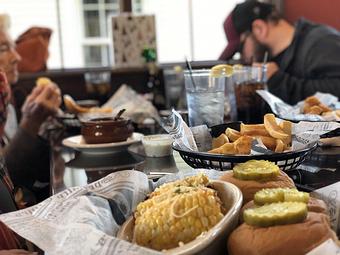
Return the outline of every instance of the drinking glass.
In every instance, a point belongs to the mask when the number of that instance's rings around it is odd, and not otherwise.
[[[110,91],[111,91],[111,73],[108,71],[92,71],[85,73],[85,75],[86,91],[92,99],[96,99],[103,103],[108,99]]]
[[[190,71],[184,71],[184,77],[186,92],[188,110],[189,118],[189,126],[195,126],[205,124],[208,126],[211,126],[223,123],[224,115],[224,103],[225,97],[224,93],[225,89],[226,77],[222,76],[216,77],[210,75],[210,70],[194,70]]]
[[[256,90],[261,89],[267,89],[266,84],[266,79],[263,74],[266,73],[263,67],[257,67],[243,66],[233,70],[234,72],[232,78],[234,84],[235,98],[236,96],[237,114],[238,120],[247,123],[255,124],[258,123],[263,123],[263,115],[266,113],[264,100],[256,93]]]

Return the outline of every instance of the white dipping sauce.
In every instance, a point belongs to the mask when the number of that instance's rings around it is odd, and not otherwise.
[[[173,141],[171,136],[166,134],[161,134],[159,135],[153,135],[145,136],[142,138],[142,142],[144,147],[146,156],[151,157],[160,157],[167,156],[172,154],[172,143]]]

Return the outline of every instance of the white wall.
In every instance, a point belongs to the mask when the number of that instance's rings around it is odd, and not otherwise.
[[[206,1],[198,0],[192,0],[193,4],[193,29],[194,53],[193,59],[198,60],[216,60],[227,45],[227,42],[223,27],[223,23],[227,16],[233,9],[238,2],[242,2],[242,0],[210,0]]]
[[[166,62],[183,61],[186,57],[191,58],[190,49],[190,41],[188,9],[188,0],[143,0],[142,12],[146,14],[156,14],[156,27],[157,37],[158,59],[159,62]]]
[[[226,46],[227,42],[223,28],[223,23],[225,19],[238,2],[242,2],[242,0],[143,0],[143,12],[156,14],[156,23],[157,33],[159,62],[183,61],[185,56],[193,60],[216,60]],[[193,39],[193,50],[190,49],[190,33],[189,8],[189,1],[192,3]]]

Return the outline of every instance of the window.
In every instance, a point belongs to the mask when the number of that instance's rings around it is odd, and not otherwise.
[[[14,39],[30,27],[35,26],[50,27],[53,31],[49,48],[50,54],[48,65],[48,69],[65,68],[73,68],[99,66],[110,66],[112,62],[112,45],[110,33],[110,16],[118,14],[120,9],[119,3],[123,0],[36,0],[32,1],[14,0],[1,0],[0,13],[8,13],[11,18],[11,34]],[[132,11],[137,14],[154,14],[156,18],[157,40],[158,59],[160,63],[169,62],[183,62],[185,57],[194,60],[213,60],[217,58],[227,43],[222,26],[224,20],[235,4],[243,0],[229,0],[225,1],[217,0],[132,0]]]
[[[111,43],[109,36],[110,22],[109,18],[113,15],[117,15],[119,12],[119,5],[118,0],[83,0],[82,7],[84,26],[84,39],[83,43],[84,55],[84,60],[85,66],[91,67],[96,66],[107,66],[111,65],[110,56]]]

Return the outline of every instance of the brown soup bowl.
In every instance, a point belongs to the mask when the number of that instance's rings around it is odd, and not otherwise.
[[[131,136],[133,132],[133,127],[130,119],[123,118],[119,118],[117,121],[112,118],[94,118],[96,119],[91,119],[87,121],[82,122],[81,133],[86,143],[89,144],[111,143],[116,142],[122,142],[127,140],[127,138]]]

